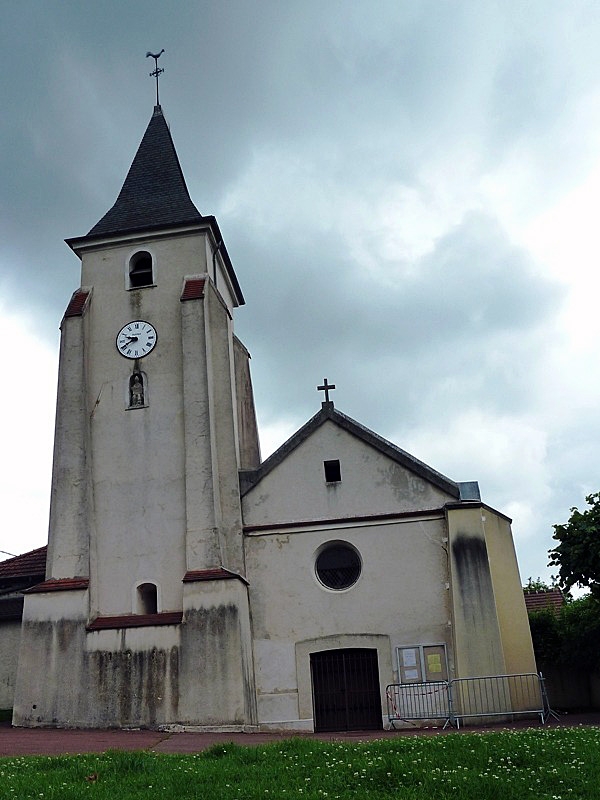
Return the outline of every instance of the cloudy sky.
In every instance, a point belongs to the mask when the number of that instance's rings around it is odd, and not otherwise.
[[[85,234],[113,204],[152,113],[154,86],[145,52],[164,48],[161,98],[192,198],[201,213],[217,216],[246,299],[236,318],[236,331],[250,350],[264,457],[321,407],[315,387],[327,375],[338,408],[455,480],[479,480],[484,501],[511,516],[522,576],[545,577],[553,523],[563,522],[588,493],[599,490],[600,286],[597,251],[600,180],[600,3],[573,0],[456,0],[213,0],[209,2],[0,0],[1,99],[0,198],[0,344],[2,360],[0,498],[0,550],[16,554],[46,543],[59,321],[79,278],[79,262],[62,240]]]

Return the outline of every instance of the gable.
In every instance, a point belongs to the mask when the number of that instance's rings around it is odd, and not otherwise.
[[[398,450],[406,458],[394,457],[396,449],[391,444],[389,452],[375,440],[371,442],[348,426],[339,425],[334,412],[294,443],[293,447],[286,448],[283,456],[275,457],[272,465],[265,462],[263,473],[243,497],[243,513],[245,526],[336,519],[428,511],[441,508],[445,503],[456,501],[458,490],[450,491],[457,486],[433,471],[429,481],[426,466]],[[338,462],[341,480],[327,481],[324,462]],[[448,489],[442,484],[445,479]]]

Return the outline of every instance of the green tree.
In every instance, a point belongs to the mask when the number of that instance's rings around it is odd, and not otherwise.
[[[563,640],[563,634],[560,617],[553,611],[549,609],[542,610],[529,613],[529,621],[535,655],[538,668],[557,663],[562,652]]]
[[[571,516],[566,524],[554,526],[553,538],[560,543],[549,552],[549,566],[559,566],[558,580],[559,586],[567,591],[576,585],[590,589],[593,597],[600,600],[600,492],[586,496],[586,503],[591,507],[581,512],[575,507],[571,508]]]
[[[600,603],[590,595],[566,603],[558,612],[550,609],[545,609],[535,612],[530,612],[529,619],[534,649],[538,667],[561,666],[591,671],[598,671],[598,654],[600,650]]]
[[[557,581],[556,576],[551,575],[550,578],[551,583],[549,584],[538,576],[535,580],[530,576],[528,579],[527,584],[523,588],[526,592],[531,592],[550,591],[548,590],[559,588]]]

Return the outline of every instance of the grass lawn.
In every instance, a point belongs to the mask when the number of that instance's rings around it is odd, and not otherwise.
[[[558,800],[600,797],[600,729],[583,727],[468,734],[452,734],[427,737],[408,736],[364,743],[330,743],[299,738],[267,746],[243,747],[231,744],[215,747],[199,755],[179,756],[140,752],[126,753],[113,751],[101,755],[0,758],[0,798],[17,798],[125,800],[132,798],[214,798],[232,800],[304,798],[314,800],[341,798],[375,798],[451,800],[523,800],[527,798]]]

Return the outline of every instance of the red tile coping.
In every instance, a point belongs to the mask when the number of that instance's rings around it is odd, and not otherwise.
[[[218,568],[201,570],[194,570],[186,572],[183,578],[183,582],[192,582],[216,580],[222,580],[237,579],[247,584],[248,582],[245,578],[238,574],[222,567]]]
[[[135,614],[108,616],[101,616],[97,617],[85,627],[89,631],[112,629],[131,628],[156,626],[173,625],[182,623],[183,612],[178,612],[163,612],[155,614]]]
[[[26,590],[26,593],[42,593],[56,591],[66,591],[87,589],[89,585],[89,578],[76,577],[74,578],[65,578],[57,579],[51,578]]]
[[[39,575],[44,576],[45,574],[47,547],[42,547],[0,562],[0,580],[7,578],[27,577]]]
[[[86,302],[91,292],[78,290],[79,291],[74,292],[68,305],[64,315],[66,317],[82,316]]]
[[[565,603],[564,597],[559,589],[549,589],[551,590],[533,591],[525,591],[524,593],[526,608],[528,612],[540,611],[548,609],[557,613]]]
[[[195,299],[202,299],[204,295],[205,278],[189,278],[191,279],[186,279],[180,301],[185,301]]]

